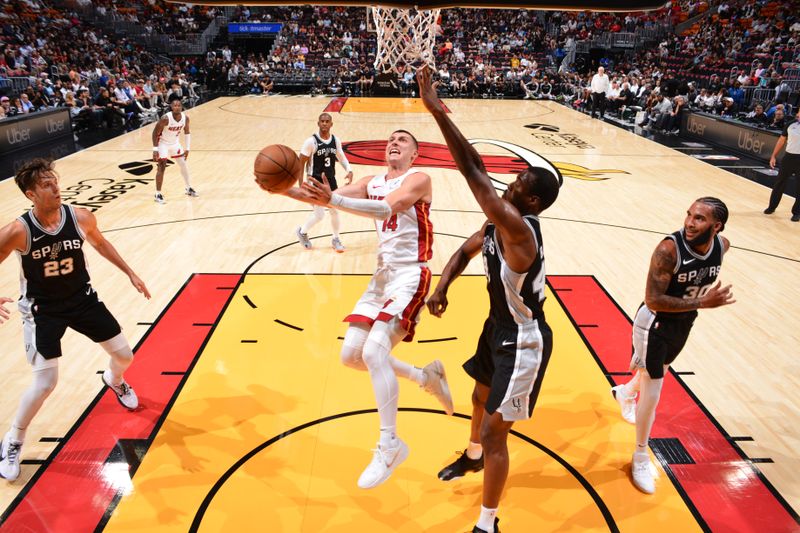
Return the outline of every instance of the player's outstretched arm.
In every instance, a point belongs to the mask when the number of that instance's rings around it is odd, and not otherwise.
[[[646,287],[645,303],[651,311],[660,312],[682,312],[706,308],[712,308],[735,303],[730,285],[722,287],[720,282],[713,286],[701,297],[692,297],[687,294],[684,298],[665,295],[675,269],[677,258],[677,252],[675,242],[666,238],[657,247],[652,256],[648,276]]]
[[[185,126],[183,131],[184,133],[185,144],[184,149],[184,161],[188,160],[189,153],[191,148],[190,120],[189,116],[187,114],[185,117]]]
[[[0,264],[14,251],[17,250],[23,251],[27,246],[27,238],[25,230],[21,222],[15,220],[0,229]],[[13,298],[4,297],[0,297],[0,325],[10,318],[10,310],[4,304],[13,302]]]
[[[427,301],[427,306],[430,314],[437,317],[441,317],[448,305],[447,294],[449,287],[455,279],[461,275],[471,259],[475,257],[481,250],[486,224],[486,222],[483,227],[464,242],[461,246],[451,257],[445,267],[436,288]]]
[[[447,115],[431,82],[431,73],[427,66],[417,70],[417,78],[423,103],[437,122],[460,172],[464,175],[472,192],[488,219],[495,224],[502,238],[507,262],[514,272],[523,272],[529,268],[537,254],[535,238],[516,207],[498,196],[480,156]]]
[[[367,198],[367,185],[372,177],[366,177],[353,184],[337,189],[336,193],[331,192],[327,179],[323,174],[323,182],[311,177],[302,185],[300,193],[312,198],[311,203],[318,205],[331,207],[354,214],[378,220],[384,220],[391,216],[392,209],[386,199],[378,200]],[[406,185],[405,180],[401,188]]]
[[[87,241],[106,259],[126,274],[137,291],[144,295],[149,300],[151,295],[143,282],[127,264],[109,241],[107,241],[100,231],[97,225],[95,216],[88,210],[81,208],[76,208],[75,211],[79,225],[85,236]]]
[[[337,159],[344,169],[346,173],[345,180],[345,185],[351,185],[353,178],[353,173],[349,162],[341,145],[341,141],[337,136],[336,141],[337,155]]]
[[[153,161],[157,162],[159,157],[158,150],[158,145],[160,136],[163,130],[168,124],[168,118],[161,118],[156,124],[154,128],[152,136],[153,154]]]

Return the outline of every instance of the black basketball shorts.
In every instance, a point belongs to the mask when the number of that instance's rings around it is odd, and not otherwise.
[[[541,388],[545,372],[552,350],[552,332],[543,317],[527,324],[508,327],[499,326],[490,319],[486,320],[474,355],[464,363],[463,367],[467,373],[478,382],[489,387],[490,392],[484,408],[489,413],[500,412],[505,421],[524,420],[530,418]]]
[[[29,360],[31,364],[37,352],[47,360],[62,356],[61,339],[68,327],[86,336],[95,342],[102,342],[110,339],[121,333],[120,325],[90,286],[78,294],[64,301],[56,302],[45,302],[20,300],[19,307],[22,313],[24,328],[24,339]]]
[[[632,335],[633,355],[634,366],[638,368],[645,368],[652,379],[659,379],[664,377],[664,368],[675,360],[685,345],[697,314],[691,314],[684,318],[665,318],[658,316],[642,304],[637,312],[634,322]]]

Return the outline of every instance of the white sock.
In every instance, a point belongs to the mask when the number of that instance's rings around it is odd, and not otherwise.
[[[390,427],[380,427],[380,435],[379,444],[382,449],[387,449],[396,447],[397,443],[396,432],[396,426]]]
[[[25,437],[27,428],[20,428],[13,424],[12,425],[8,433],[9,435],[9,440],[14,442],[18,442],[20,443],[24,442]]]
[[[486,508],[482,504],[481,509],[480,517],[477,524],[477,527],[489,533],[494,533],[494,528],[495,519],[497,512],[497,508],[491,509]]]
[[[422,386],[426,383],[426,377],[422,369],[405,362],[397,359],[392,356],[389,356],[390,363],[397,376],[410,380]]]
[[[187,188],[191,187],[190,181],[190,177],[188,167],[184,157],[179,157],[174,159],[179,168],[184,181]]]
[[[466,454],[469,459],[475,460],[479,459],[482,455],[482,444],[470,441],[466,450]]]
[[[340,233],[339,235],[340,225],[339,214],[337,210],[333,209],[329,209],[329,213],[331,220],[331,224],[332,228],[333,238],[340,239]]]

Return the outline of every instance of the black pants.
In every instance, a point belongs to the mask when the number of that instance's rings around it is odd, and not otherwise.
[[[599,114],[600,118],[603,118],[605,110],[606,100],[605,93],[603,92],[601,93],[591,93],[592,104],[591,109],[591,117],[593,118],[595,114],[595,110],[599,107]]]
[[[781,162],[779,172],[770,197],[769,209],[773,210],[777,208],[782,198],[788,179],[794,174],[796,178],[795,196],[796,196],[792,209],[792,214],[800,216],[800,154],[793,154],[787,152]]]

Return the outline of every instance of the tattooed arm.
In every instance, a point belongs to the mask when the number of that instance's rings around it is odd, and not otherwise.
[[[665,295],[673,274],[677,260],[677,253],[674,241],[670,240],[663,240],[657,247],[652,257],[647,280],[645,302],[649,310],[657,312],[682,312],[705,308],[712,308],[734,303],[730,285],[721,288],[721,282],[719,282],[700,298],[683,298]]]

